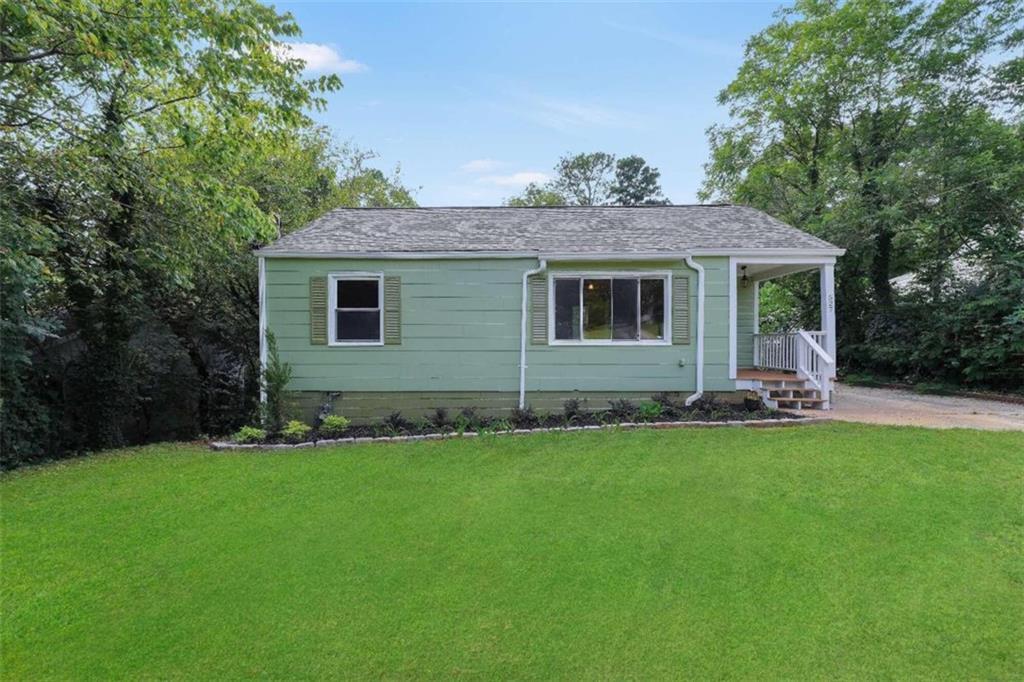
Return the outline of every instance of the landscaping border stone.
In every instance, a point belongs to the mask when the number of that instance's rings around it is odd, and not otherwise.
[[[757,428],[786,427],[825,423],[832,421],[826,417],[802,417],[804,418],[713,421],[693,421],[637,423],[633,422],[614,424],[543,428],[477,432],[473,431],[397,436],[363,437],[324,439],[294,444],[238,444],[227,441],[215,441],[210,443],[210,448],[216,451],[237,450],[285,450],[305,448],[392,442],[409,442],[477,437],[484,434],[499,436],[524,435],[539,433],[587,431],[607,429],[619,429],[632,430],[649,428],[654,429],[737,427]]]

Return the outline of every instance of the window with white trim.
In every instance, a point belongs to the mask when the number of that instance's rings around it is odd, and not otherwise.
[[[609,343],[662,343],[668,338],[667,309],[667,276],[596,276],[557,276],[553,278],[553,313],[552,317],[553,337],[554,342]]]
[[[332,344],[382,344],[382,275],[371,275],[353,274],[351,275],[330,275],[329,321],[330,325],[329,333]]]

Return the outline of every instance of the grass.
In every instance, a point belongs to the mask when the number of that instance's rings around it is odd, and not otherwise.
[[[853,678],[880,677],[1020,679],[1024,672],[1024,434],[944,431],[837,424],[777,429],[728,429],[550,434],[257,454],[212,452],[186,445],[153,446],[16,472],[2,477],[1,661],[3,678],[367,678]]]

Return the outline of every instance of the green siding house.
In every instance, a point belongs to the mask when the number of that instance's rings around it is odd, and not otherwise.
[[[727,205],[636,207],[337,209],[259,251],[261,358],[266,363],[266,332],[273,332],[281,358],[293,367],[292,389],[309,412],[329,401],[337,412],[358,420],[375,418],[397,409],[412,417],[440,406],[455,409],[469,405],[493,413],[528,404],[540,410],[560,409],[563,400],[575,397],[598,409],[614,398],[647,399],[656,392],[675,393],[691,402],[706,394],[734,396],[756,389],[771,406],[828,409],[835,366],[834,262],[844,251],[751,208]],[[758,328],[758,289],[760,282],[807,270],[820,272],[821,320],[818,329],[761,335]]]

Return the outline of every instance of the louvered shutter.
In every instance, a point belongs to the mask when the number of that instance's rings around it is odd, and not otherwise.
[[[384,317],[384,344],[389,345],[399,345],[401,341],[401,278],[397,276],[385,276],[383,281],[384,297],[383,313]]]
[[[684,276],[673,277],[672,296],[672,344],[690,344],[690,309],[689,278]]]
[[[309,305],[310,323],[310,342],[314,345],[327,345],[328,341],[327,324],[327,277],[311,277],[309,281],[310,285]]]
[[[546,275],[538,275],[530,278],[529,284],[530,302],[530,334],[531,344],[538,345],[546,345],[548,341],[548,281]]]

